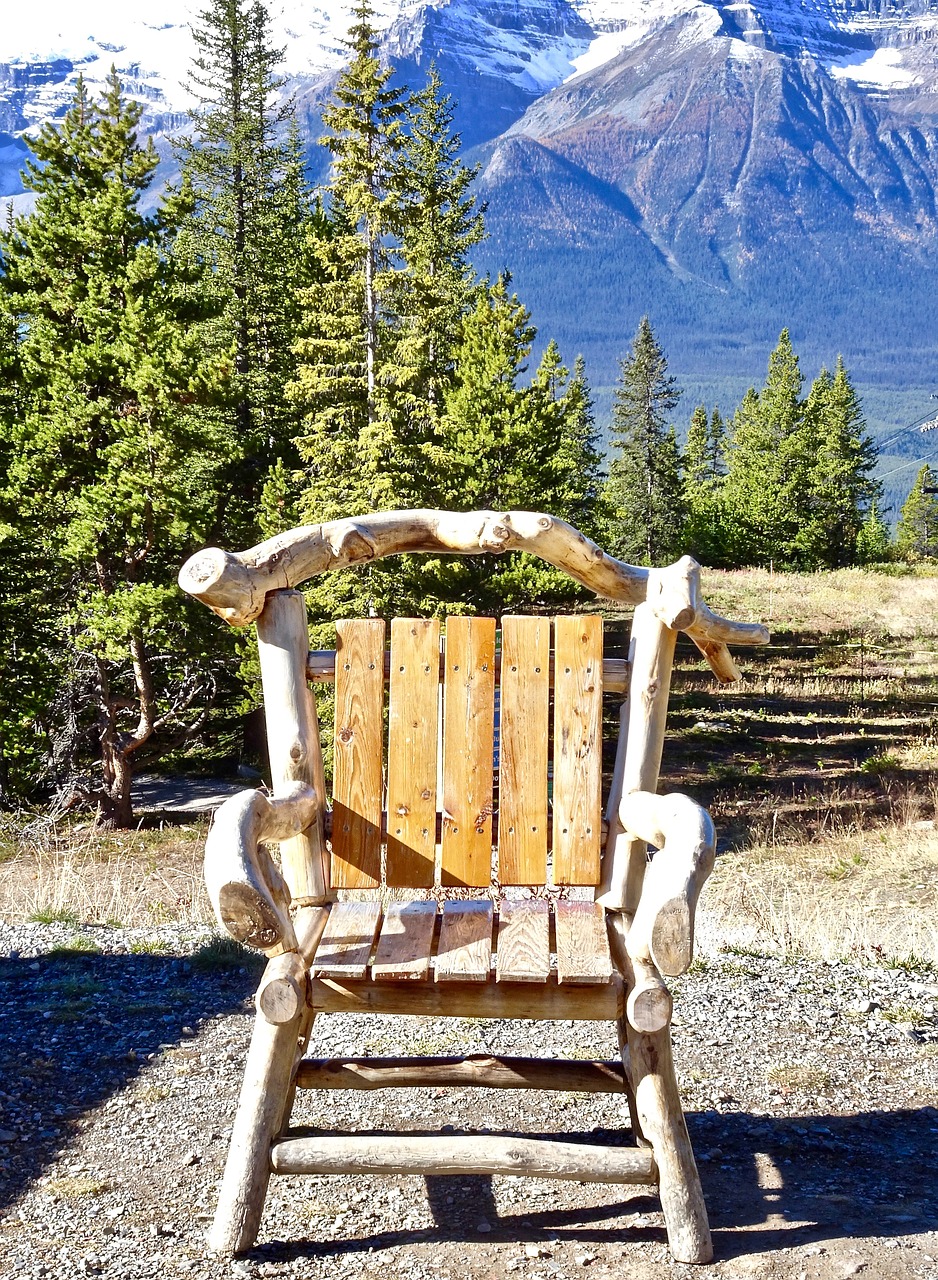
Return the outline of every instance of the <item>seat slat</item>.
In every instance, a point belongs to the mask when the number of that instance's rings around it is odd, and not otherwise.
[[[379,902],[342,902],[333,905],[311,966],[311,972],[314,976],[352,979],[365,977],[381,914]]]
[[[435,901],[422,900],[404,903],[394,901],[387,908],[375,952],[372,974],[375,979],[416,980],[426,979],[430,970],[430,960],[437,909]]]
[[[456,616],[447,618],[443,712],[443,763],[441,884],[480,887],[490,885],[492,876],[493,729],[494,721],[495,619]]]
[[[600,904],[591,902],[560,900],[555,904],[558,982],[579,984],[602,984],[611,980],[612,966],[605,920],[605,910]]]
[[[385,622],[381,619],[356,619],[336,622],[338,641],[335,672],[336,692],[334,754],[334,793],[332,827],[332,883],[335,888],[362,888],[379,886],[381,874],[381,844]]]
[[[462,981],[485,982],[490,976],[493,923],[493,907],[490,901],[465,900],[444,902],[440,935],[437,947],[435,974],[437,982],[458,980]]]
[[[500,905],[496,965],[497,982],[517,982],[540,983],[547,981],[550,971],[549,918],[548,902],[537,899],[529,901],[505,901]]]
[[[439,693],[439,622],[435,619],[392,619],[391,630],[390,720],[388,758],[388,828],[386,874],[387,884],[395,886],[430,887],[434,884]]]
[[[502,620],[502,651],[500,697],[499,804],[498,845],[499,879],[502,884],[544,884],[547,872],[547,791],[550,622],[546,617],[505,616]]]
[[[586,885],[598,883],[600,868],[601,779],[602,618],[582,615],[556,618],[555,623],[554,770],[553,795],[553,876],[555,884]]]

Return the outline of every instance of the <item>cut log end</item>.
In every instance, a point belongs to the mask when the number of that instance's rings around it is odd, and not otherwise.
[[[681,894],[666,902],[659,910],[651,931],[650,944],[651,956],[660,972],[666,977],[676,977],[686,972],[693,960],[693,943],[694,915],[687,897]]]
[[[241,882],[233,882],[222,886],[218,894],[217,911],[221,923],[227,932],[238,942],[266,951],[271,950],[283,944],[284,932],[282,921],[273,904],[265,899],[257,890]]]

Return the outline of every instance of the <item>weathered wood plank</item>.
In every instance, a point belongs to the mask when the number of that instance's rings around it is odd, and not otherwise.
[[[592,902],[559,900],[555,907],[558,980],[563,983],[599,984],[611,981],[612,965],[609,947],[604,907]]]
[[[383,619],[355,619],[336,622],[338,642],[335,679],[334,793],[332,823],[332,883],[335,888],[365,888],[381,884],[381,845],[383,737],[384,663],[386,625]]]
[[[312,975],[353,979],[365,977],[381,915],[380,903],[371,902],[343,902],[333,905],[313,960]]]
[[[307,659],[307,679],[312,683],[333,683],[335,679],[336,653],[332,650],[310,650]],[[603,658],[603,691],[611,694],[627,692],[630,672],[629,662],[625,659],[617,658]],[[496,683],[500,683],[503,658],[500,654],[495,657],[495,673]],[[389,679],[391,667],[390,654],[386,652],[384,660],[384,676],[386,683]],[[445,660],[441,655],[440,666],[440,679],[442,682],[445,672]],[[551,661],[549,676],[551,689],[553,686],[553,665]]]
[[[428,887],[434,884],[438,730],[439,714],[439,622],[435,619],[393,619],[391,626],[391,653],[390,716],[388,762],[388,828],[386,882],[393,886]]]
[[[585,885],[598,883],[600,870],[601,774],[602,619],[597,616],[564,616],[555,619],[554,769],[553,796],[553,876],[555,884]]]
[[[441,879],[443,885],[488,886],[492,876],[492,832],[495,642],[495,619],[456,616],[447,618],[443,712],[443,757]]]
[[[372,972],[374,979],[407,980],[420,980],[428,977],[437,909],[435,901],[392,902],[387,908],[375,952]]]
[[[548,618],[507,616],[502,619],[502,657],[500,695],[499,806],[498,843],[499,880],[503,884],[544,884],[547,872],[548,816],[548,732],[550,624]]]
[[[435,976],[438,982],[455,980],[479,982],[486,981],[490,976],[493,923],[493,904],[488,901],[465,900],[444,902],[439,942],[437,946]]]
[[[461,1087],[528,1089],[598,1093],[621,1093],[625,1091],[625,1075],[620,1061],[542,1059],[504,1056],[468,1055],[464,1057],[303,1059],[297,1070],[296,1085],[301,1088],[358,1089]]]
[[[499,914],[496,965],[497,982],[545,983],[550,971],[549,918],[548,903],[540,898],[528,901],[506,901],[501,903]]]
[[[624,1010],[623,984],[617,979],[606,985],[596,986],[558,985],[555,976],[544,983],[476,983],[472,982],[410,983],[394,981],[348,982],[342,980],[312,978],[310,986],[310,1004],[316,1012],[350,1012],[399,1013],[441,1017],[463,1017],[600,1021],[615,1018]]]

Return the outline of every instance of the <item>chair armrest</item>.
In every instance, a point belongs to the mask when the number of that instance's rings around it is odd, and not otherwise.
[[[298,948],[289,912],[290,894],[282,875],[264,846],[265,841],[289,839],[309,827],[319,811],[319,801],[314,789],[299,783],[286,795],[273,800],[258,790],[241,792],[224,803],[217,811],[206,844],[204,868],[206,884],[215,914],[222,928],[239,942],[258,948],[271,957]]]
[[[620,821],[630,835],[656,846],[659,852],[646,870],[640,899],[627,936],[628,952],[635,957],[651,960],[663,975],[676,976],[686,972],[692,961],[696,905],[702,887],[713,867],[715,855],[715,830],[708,812],[683,794],[661,796],[637,790],[624,796],[619,809]]]

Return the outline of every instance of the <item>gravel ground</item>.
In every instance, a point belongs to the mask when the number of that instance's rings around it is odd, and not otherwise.
[[[208,1256],[203,1242],[221,1172],[251,1023],[251,1000],[257,965],[206,965],[207,930],[171,928],[160,931],[0,925],[0,986],[5,1032],[0,1054],[0,1275],[23,1277],[284,1277],[376,1280],[391,1273],[409,1278],[617,1276],[645,1280],[691,1274],[727,1277],[938,1277],[938,1020],[938,983],[933,973],[728,954],[712,956],[676,984],[675,1054],[714,1231],[717,1262],[695,1270],[669,1261],[657,1200],[643,1190],[505,1178],[280,1178],[272,1184],[258,1247],[248,1258],[229,1264]],[[612,1097],[434,1090],[301,1095],[296,1114],[301,1124],[365,1129],[452,1127],[590,1135],[599,1141],[617,1142],[625,1104]],[[486,1052],[613,1056],[612,1033],[604,1024],[535,1024],[334,1016],[316,1024],[315,1053]]]

